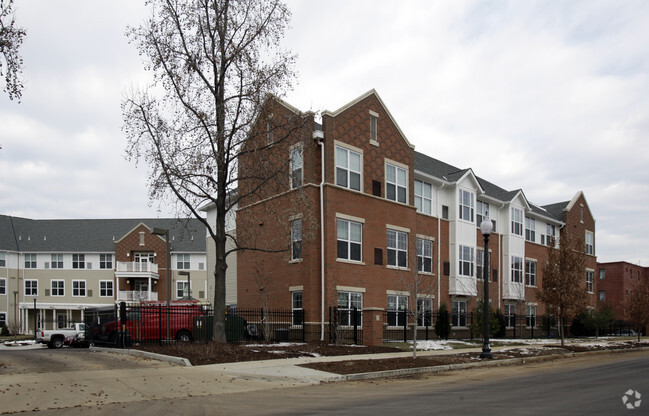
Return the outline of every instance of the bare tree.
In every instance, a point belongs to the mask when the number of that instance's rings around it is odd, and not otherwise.
[[[564,326],[567,321],[586,308],[588,301],[585,285],[585,279],[586,275],[584,245],[580,239],[576,238],[568,232],[561,234],[559,248],[554,248],[552,243],[548,248],[548,259],[543,268],[543,278],[542,289],[537,292],[537,298],[546,304],[548,310],[556,310],[559,321],[559,327],[562,347],[564,343]]]
[[[271,94],[277,96],[289,87],[294,77],[292,70],[295,57],[279,48],[279,44],[290,19],[290,11],[278,0],[149,0],[153,15],[140,26],[128,29],[127,35],[137,46],[148,70],[154,72],[153,83],[142,90],[130,93],[122,103],[124,130],[129,140],[127,155],[131,160],[145,160],[151,168],[149,180],[150,198],[155,201],[170,197],[176,200],[178,213],[194,216],[203,222],[215,243],[214,300],[215,315],[213,332],[215,341],[225,342],[225,282],[228,254],[241,248],[237,243],[237,237],[226,233],[226,215],[241,199],[250,196],[237,189],[239,156],[244,145],[255,133],[253,128],[259,117],[262,104]],[[264,184],[286,169],[285,165],[265,169],[261,159],[257,179]],[[210,224],[201,214],[199,208],[212,203],[216,213],[216,224]],[[226,250],[226,238],[235,240],[235,249]],[[278,133],[274,142],[282,140]]]
[[[7,93],[10,100],[16,98],[19,102],[22,95],[23,85],[21,78],[23,60],[19,53],[19,49],[26,34],[25,29],[16,26],[13,5],[13,0],[0,0],[0,56],[0,76],[4,76],[4,91]]]
[[[644,278],[637,281],[629,297],[625,299],[624,305],[624,313],[626,318],[633,322],[637,333],[638,341],[640,341],[641,329],[649,325],[649,279]]]

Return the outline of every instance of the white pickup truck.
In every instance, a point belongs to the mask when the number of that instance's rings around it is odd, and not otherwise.
[[[87,346],[87,342],[85,340],[85,323],[74,323],[72,328],[49,330],[39,330],[37,333],[37,341],[43,343],[47,343],[48,348],[60,348],[64,345],[68,345],[78,347],[83,347]]]

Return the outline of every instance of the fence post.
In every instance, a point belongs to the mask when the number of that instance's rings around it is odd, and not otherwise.
[[[473,330],[473,326],[474,320],[473,311],[471,311],[470,314],[470,326],[469,324],[470,332],[470,339],[473,340],[474,338]]]
[[[305,313],[303,308],[301,312],[302,318],[301,320],[302,324],[302,342],[306,342],[306,326],[305,321],[306,323],[305,317]]]
[[[358,338],[357,327],[358,329],[357,322],[357,307],[353,306],[352,310],[353,316],[353,338],[355,346],[358,342]]]

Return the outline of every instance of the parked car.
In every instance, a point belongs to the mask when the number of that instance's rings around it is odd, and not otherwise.
[[[85,323],[74,323],[72,327],[68,328],[51,330],[43,330],[37,331],[37,342],[46,343],[49,348],[60,348],[66,345],[77,347],[86,347],[89,345],[85,340]]]

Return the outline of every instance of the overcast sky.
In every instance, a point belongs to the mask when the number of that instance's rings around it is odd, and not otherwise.
[[[649,267],[649,1],[405,1],[401,2],[332,0],[321,2],[289,0],[293,18],[284,45],[299,57],[297,83],[284,99],[301,110],[335,110],[374,87],[410,142],[421,152],[461,168],[473,168],[476,174],[506,189],[523,189],[529,201],[541,205],[569,200],[583,190],[596,220],[596,249],[599,261],[625,260]],[[120,102],[131,85],[143,85],[148,79],[135,49],[124,36],[126,24],[138,25],[149,12],[135,0],[86,1],[17,0],[17,21],[28,31],[23,47],[25,90],[20,104],[0,94],[0,213],[31,218],[111,218],[172,216],[170,208],[149,202],[146,184],[147,168],[125,161]]]

